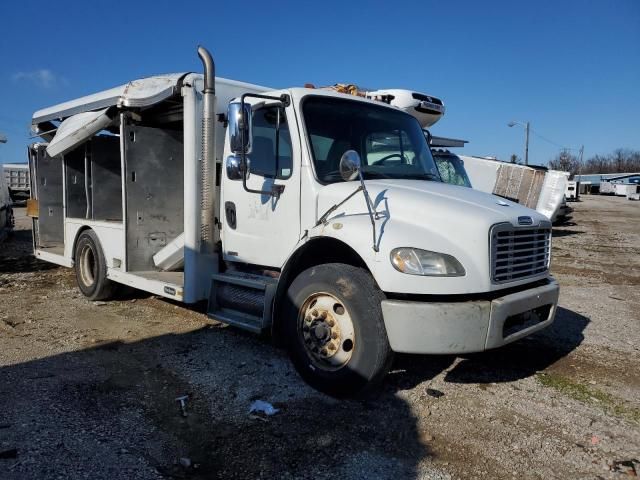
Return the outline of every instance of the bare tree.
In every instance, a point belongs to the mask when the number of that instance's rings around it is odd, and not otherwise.
[[[510,163],[515,164],[522,164],[521,159],[518,155],[514,154],[511,154],[509,159]]]
[[[602,173],[633,173],[640,172],[640,151],[619,148],[607,155],[596,155],[586,160],[583,164],[579,172],[585,174]]]
[[[563,150],[555,157],[549,161],[548,165],[550,169],[564,171],[569,172],[571,178],[577,173],[580,168],[580,163],[577,157],[568,150]]]

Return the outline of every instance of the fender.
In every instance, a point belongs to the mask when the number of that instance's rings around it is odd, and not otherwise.
[[[280,327],[282,323],[278,314],[285,299],[286,293],[289,286],[299,273],[313,266],[328,263],[343,263],[363,268],[370,272],[367,262],[342,238],[335,236],[323,235],[321,229],[327,227],[319,226],[306,233],[282,267],[272,307],[272,318],[271,333],[276,344],[283,346],[283,340]]]

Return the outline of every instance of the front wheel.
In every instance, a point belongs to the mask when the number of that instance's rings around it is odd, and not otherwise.
[[[345,264],[326,264],[313,267],[300,273],[288,289],[285,333],[292,362],[305,381],[318,390],[337,397],[352,396],[372,388],[384,377],[390,367],[393,356],[387,337],[381,310],[381,302],[385,297],[366,270]]]

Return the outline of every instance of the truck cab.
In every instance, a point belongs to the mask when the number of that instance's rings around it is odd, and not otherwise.
[[[394,352],[432,354],[477,352],[507,344],[552,324],[560,289],[549,273],[552,227],[545,217],[518,204],[468,188],[443,183],[417,117],[387,102],[313,87],[276,90],[214,77],[212,57],[201,51],[206,74],[182,74],[161,79],[140,79],[122,88],[36,112],[33,125],[45,141],[29,150],[33,178],[44,175],[62,179],[38,184],[33,197],[35,252],[41,258],[75,268],[80,288],[90,299],[108,298],[115,284],[122,283],[190,304],[205,300],[210,317],[255,332],[268,332],[287,349],[301,377],[320,390],[336,396],[352,395],[379,383],[391,365]],[[52,120],[58,132],[50,137]]]

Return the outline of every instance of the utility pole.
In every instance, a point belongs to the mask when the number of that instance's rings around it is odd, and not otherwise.
[[[524,159],[525,165],[528,165],[528,160],[529,142],[529,138],[530,122],[528,121],[526,122],[525,131],[525,157]]]
[[[511,127],[518,125],[525,128],[525,147],[524,164],[528,166],[528,160],[529,140],[530,122],[528,121],[524,124],[520,122],[512,121],[511,121],[507,124],[510,128]]]

